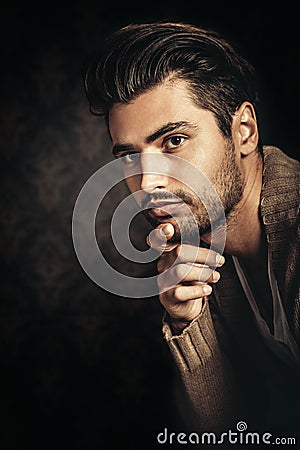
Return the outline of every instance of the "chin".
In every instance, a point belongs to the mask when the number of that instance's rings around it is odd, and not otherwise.
[[[172,225],[174,226],[175,231],[174,235],[170,240],[171,243],[178,243],[182,242],[190,245],[199,246],[200,244],[200,239],[202,239],[202,235],[209,235],[211,231],[211,227],[209,222],[205,224],[196,222],[196,228],[194,222],[187,221],[181,220],[179,223],[175,221],[175,225],[172,221]]]
[[[179,243],[183,241],[192,245],[199,245],[199,240],[202,235],[208,235],[211,231],[211,225],[208,217],[202,217],[202,220],[195,216],[195,222],[185,218],[180,218],[177,220],[171,216],[158,217],[154,217],[146,212],[144,214],[149,223],[155,228],[160,225],[166,223],[171,223],[173,226],[175,231],[173,237],[168,241],[174,243]]]

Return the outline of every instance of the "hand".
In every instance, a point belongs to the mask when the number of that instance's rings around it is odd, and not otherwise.
[[[172,238],[174,231],[172,224],[168,223],[159,225],[155,230],[153,230],[148,238],[148,244],[157,249],[163,251],[158,261],[157,266],[159,274],[158,279],[158,283],[161,293],[159,296],[159,300],[169,314],[173,331],[178,333],[194,319],[200,314],[203,304],[203,297],[210,295],[212,288],[210,284],[216,283],[220,278],[220,274],[216,270],[212,270],[211,267],[219,267],[223,265],[225,261],[224,257],[214,251],[201,247],[196,249],[192,245],[182,244],[166,243],[166,241]],[[167,278],[161,276],[168,268],[169,270]],[[178,278],[181,282],[177,282]],[[169,285],[171,289],[167,289]]]

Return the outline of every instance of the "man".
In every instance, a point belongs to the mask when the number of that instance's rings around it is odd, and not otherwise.
[[[163,322],[163,332],[177,367],[178,379],[178,404],[187,427],[194,431],[226,431],[243,419],[253,431],[296,432],[299,427],[299,289],[299,248],[297,237],[299,202],[299,163],[275,147],[261,145],[256,114],[257,95],[253,68],[229,44],[216,33],[187,24],[175,23],[151,23],[128,26],[116,32],[104,42],[101,55],[88,69],[85,80],[85,87],[92,111],[105,117],[115,156],[122,159],[125,167],[133,165],[138,156],[142,169],[141,175],[127,176],[126,181],[131,192],[144,194],[145,215],[155,227],[150,243],[160,249],[164,235],[169,241],[158,261],[157,268],[160,276],[171,267],[170,274],[181,277],[178,282],[166,286],[158,276],[160,290],[159,299],[166,311]],[[178,179],[164,171],[151,170],[151,160],[146,155],[174,155],[191,164],[207,177],[221,201],[225,212],[227,229],[224,255],[219,254],[217,248],[209,252],[211,240],[211,220],[201,199]],[[203,245],[194,252],[190,222],[180,208],[183,202],[188,205],[196,221]],[[182,230],[191,235],[191,243],[181,243]]]

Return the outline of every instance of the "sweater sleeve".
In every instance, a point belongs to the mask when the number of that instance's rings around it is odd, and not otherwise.
[[[238,395],[233,370],[218,343],[207,298],[205,300],[200,315],[189,324],[180,335],[173,335],[166,318],[163,321],[163,334],[171,352],[177,369],[176,386],[176,394],[179,411],[186,425],[193,431],[207,432],[211,431],[220,432],[225,431],[236,424],[240,418],[239,414]]]

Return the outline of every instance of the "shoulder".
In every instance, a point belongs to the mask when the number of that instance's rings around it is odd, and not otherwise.
[[[275,214],[281,212],[280,216],[284,216],[284,211],[293,210],[298,216],[299,208],[299,186],[300,164],[298,160],[292,158],[286,154],[279,148],[271,146],[265,146],[263,149],[263,180],[261,196],[261,209],[262,215]]]
[[[272,173],[281,174],[283,177],[291,174],[299,176],[300,170],[300,163],[297,159],[293,158],[288,155],[283,151],[277,147],[273,146],[263,146],[263,157],[264,171],[264,175],[269,175]]]

